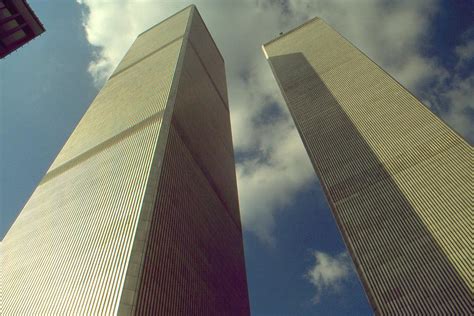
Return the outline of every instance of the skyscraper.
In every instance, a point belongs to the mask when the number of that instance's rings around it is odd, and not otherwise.
[[[22,0],[0,0],[0,57],[1,59],[39,35],[45,31],[44,27],[31,9],[26,1]]]
[[[473,188],[472,147],[395,80],[322,20],[316,18],[264,45],[263,49],[279,85],[314,168],[324,189],[330,206],[375,312],[382,314],[467,314],[472,312],[473,295],[472,258],[473,253],[472,198]]]
[[[249,308],[235,170],[224,65],[222,57],[195,7],[190,6],[138,36],[134,43],[95,99],[56,158],[3,240],[1,252],[2,311],[5,315],[60,314],[248,315]]]

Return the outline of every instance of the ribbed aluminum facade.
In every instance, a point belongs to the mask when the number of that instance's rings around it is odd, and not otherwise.
[[[316,18],[264,45],[264,50],[325,193],[375,312],[381,314],[443,314],[458,315],[472,313],[474,284],[473,273],[473,149],[466,141],[452,130],[394,79],[322,20]]]
[[[64,314],[239,315],[249,314],[249,306],[231,134],[223,60],[195,7],[190,6],[139,36],[91,105],[1,243],[1,315]]]

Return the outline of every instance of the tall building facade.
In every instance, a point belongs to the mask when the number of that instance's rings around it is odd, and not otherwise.
[[[43,26],[40,21],[25,0],[0,0],[0,58],[4,57],[36,37],[45,31]]]
[[[264,45],[263,49],[279,85],[311,161],[323,187],[334,216],[363,283],[370,302],[377,314],[443,314],[458,315],[471,313],[473,304],[473,202],[473,148],[394,79],[322,20],[316,18]]]
[[[226,83],[223,59],[195,7],[190,6],[138,36],[134,43],[95,99],[56,158],[3,240],[1,247],[2,315],[129,314],[146,315],[249,315],[249,306]]]

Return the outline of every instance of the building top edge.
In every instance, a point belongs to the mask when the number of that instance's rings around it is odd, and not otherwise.
[[[194,9],[197,14],[202,22],[203,25],[209,35],[209,36],[217,51],[220,57],[224,64],[225,64],[225,61],[222,54],[219,49],[216,42],[215,41],[205,22],[196,6],[194,4]]]
[[[165,22],[171,19],[184,11],[189,9],[192,8],[196,9],[196,5],[192,4],[185,7],[174,14],[161,21],[160,22],[153,25],[144,31],[138,34],[137,37],[137,38],[144,34],[145,33],[151,30]]]
[[[174,17],[179,14],[188,9],[192,9],[194,11],[190,13],[191,15],[195,12],[198,16],[202,22],[214,45],[222,61],[225,62],[223,56],[218,47],[213,37],[199,11],[196,5],[195,4],[191,4],[182,9],[174,14],[154,25],[137,35],[137,38],[149,31],[160,25],[166,21]]]
[[[264,50],[265,46],[267,46],[280,39],[294,32],[307,25],[317,21],[322,20],[322,19],[318,17],[315,17],[311,19],[294,28],[290,30],[285,33],[283,33],[277,37],[263,44],[262,47]]]

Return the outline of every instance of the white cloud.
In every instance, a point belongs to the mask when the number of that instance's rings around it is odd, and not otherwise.
[[[314,266],[312,266],[306,274],[306,278],[314,285],[316,292],[313,298],[313,302],[316,304],[320,302],[322,295],[340,293],[343,289],[344,284],[348,282],[354,273],[350,257],[347,252],[332,256],[326,253],[318,251],[314,251],[313,253],[315,260]]]
[[[438,7],[436,0],[426,0],[416,1],[406,0],[389,2],[376,0],[361,0],[357,1],[339,0],[289,0],[290,9],[298,15],[305,17],[318,16],[322,18],[344,36],[402,83],[410,89],[415,89],[432,71],[437,72],[434,62],[421,54],[421,46],[429,32],[430,22]]]
[[[267,0],[218,1],[198,0],[196,4],[226,61],[233,137],[236,152],[240,158],[237,162],[237,170],[240,202],[244,228],[255,233],[263,240],[270,243],[274,241],[272,231],[277,214],[292,202],[296,194],[315,179],[309,160],[294,127],[270,69],[261,51],[261,44],[298,25],[310,17],[320,16],[409,88],[415,91],[426,82],[446,77],[446,71],[438,65],[436,59],[424,57],[421,53],[421,44],[428,33],[432,15],[436,12],[437,4],[436,0],[387,2],[374,0],[358,1],[334,0],[290,0],[286,2]],[[101,0],[76,0],[84,6],[84,25],[88,41],[97,48],[97,55],[88,69],[98,85],[102,84],[116,66],[139,33],[191,3],[187,1]],[[463,99],[468,92],[460,82],[456,89],[445,94],[452,102]],[[458,129],[467,124],[462,110],[449,113],[449,118]],[[265,116],[273,105],[281,114],[270,121]],[[463,54],[466,49],[460,48],[458,54]]]
[[[265,242],[273,243],[272,230],[276,211],[289,204],[297,192],[315,178],[308,158],[290,118],[270,69],[261,51],[261,44],[273,38],[281,31],[288,28],[289,18],[281,14],[280,8],[272,5],[247,0],[242,2],[228,1],[211,2],[207,1],[196,1],[199,10],[225,58],[231,111],[232,128],[235,151],[251,157],[238,162],[237,169],[240,203],[244,228],[253,232]],[[84,24],[88,41],[97,48],[98,54],[90,64],[89,71],[98,85],[102,84],[116,66],[139,33],[189,4],[186,0],[163,4],[147,1],[120,1],[79,0],[86,7]],[[273,106],[277,108],[280,115],[271,121],[261,121],[264,112]]]
[[[264,241],[271,245],[275,244],[272,233],[277,211],[290,204],[296,193],[306,184],[314,179],[313,170],[308,160],[306,152],[301,144],[296,130],[286,118],[273,124],[264,125],[257,128],[262,144],[257,158],[245,160],[237,165],[237,172],[242,216],[247,229],[255,233]]]
[[[474,54],[474,42],[472,38],[474,28],[469,29],[462,37],[465,41],[457,46],[453,54],[459,59],[453,73],[443,67],[435,57],[423,55],[423,49],[427,44],[431,35],[430,29],[433,18],[439,8],[439,0],[425,0],[415,1],[407,0],[392,2],[373,0],[350,1],[346,0],[289,0],[289,6],[296,14],[308,17],[315,15],[320,16],[388,72],[403,85],[422,99],[449,124],[470,141],[474,143],[474,133],[472,127],[474,118],[474,84],[472,76],[468,77],[460,77],[457,72],[462,72],[467,63],[472,61]]]
[[[451,73],[446,72],[436,81],[431,90],[424,93],[424,98],[429,104],[449,125],[455,129],[468,140],[471,144],[474,143],[474,130],[472,127],[474,124],[474,76],[470,70],[474,59],[474,40],[472,40],[474,33],[474,27],[467,30],[461,37],[461,42],[455,48],[453,53],[457,59],[454,69]]]
[[[83,5],[87,9],[84,13],[84,19],[83,23],[89,43],[97,48],[97,54],[94,60],[90,63],[89,70],[97,85],[101,86],[110,75],[124,55],[138,34],[182,8],[184,5],[178,1],[172,4],[166,4],[158,5],[155,1],[137,0],[132,1],[124,0],[116,0],[112,1],[102,0],[77,0],[78,3]]]
[[[412,91],[418,94],[423,86],[430,82],[435,81],[439,83],[442,83],[450,76],[446,69],[439,65],[435,59],[423,57],[417,54],[405,56],[403,63],[399,65],[396,71],[391,71],[399,82]],[[391,67],[386,67],[390,71]]]

